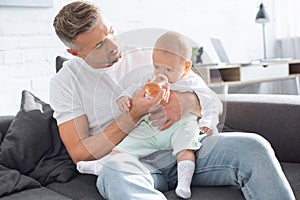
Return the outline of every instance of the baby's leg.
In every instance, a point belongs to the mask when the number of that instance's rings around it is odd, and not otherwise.
[[[77,163],[77,170],[81,173],[91,174],[98,175],[100,172],[105,161],[105,160],[109,159],[112,155],[119,153],[118,151],[114,150],[111,153],[100,159],[91,161],[81,161]]]
[[[177,195],[178,196],[182,198],[186,199],[191,197],[191,191],[190,187],[195,168],[195,158],[194,151],[192,150],[184,150],[177,153],[177,170],[178,180],[178,184],[175,191]]]

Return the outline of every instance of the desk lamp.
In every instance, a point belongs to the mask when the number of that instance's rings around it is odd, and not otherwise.
[[[263,47],[264,55],[264,59],[266,59],[266,49],[265,32],[265,24],[269,22],[270,22],[269,16],[268,15],[264,7],[263,3],[261,3],[259,7],[259,10],[256,16],[255,22],[259,24],[262,24],[263,41]]]

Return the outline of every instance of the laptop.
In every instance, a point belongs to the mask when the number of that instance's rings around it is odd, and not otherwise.
[[[227,64],[231,63],[230,62],[226,52],[220,40],[216,38],[210,38],[210,40],[220,60],[220,62]]]
[[[210,40],[217,54],[217,56],[218,56],[221,63],[226,65],[230,64],[249,65],[251,64],[251,62],[239,63],[231,63],[225,50],[220,40],[221,39],[215,38],[210,38]]]

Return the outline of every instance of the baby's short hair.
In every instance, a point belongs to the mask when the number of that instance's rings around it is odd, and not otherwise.
[[[171,53],[179,56],[185,60],[186,61],[191,60],[192,53],[192,49],[190,44],[188,42],[186,37],[176,32],[171,31],[164,34],[158,38],[154,46],[154,51],[157,50],[159,50]]]

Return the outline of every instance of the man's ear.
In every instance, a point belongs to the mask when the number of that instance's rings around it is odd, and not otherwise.
[[[72,49],[67,49],[67,52],[74,56],[78,56],[79,53],[76,51]]]

